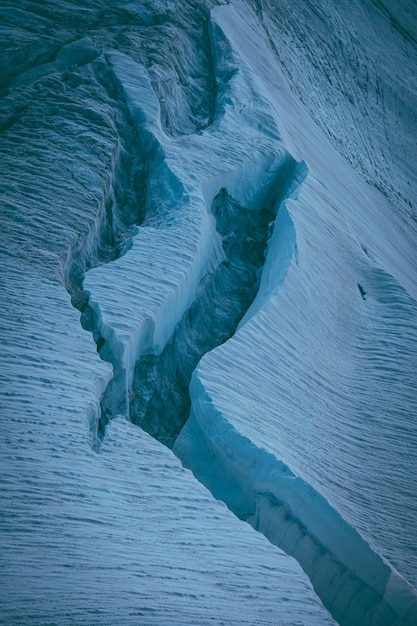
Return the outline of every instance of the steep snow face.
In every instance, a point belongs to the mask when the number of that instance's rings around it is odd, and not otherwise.
[[[70,410],[62,408],[58,419],[54,407],[45,407],[45,397],[55,401],[56,393],[37,395],[43,407],[24,417],[33,419],[22,429],[21,414],[8,404],[7,441],[2,440],[2,532],[1,619],[4,624],[23,625],[29,623],[41,626],[48,623],[108,626],[115,624],[205,624],[226,622],[232,624],[269,624],[298,622],[312,625],[332,624],[294,561],[247,526],[239,523],[227,509],[206,491],[166,448],[124,420],[115,420],[110,425],[99,456],[90,450],[78,411],[73,422],[69,421]]]
[[[416,492],[411,485],[416,452],[415,348],[417,340],[415,262],[415,229],[405,232],[405,224],[414,224],[408,215],[403,222],[381,196],[362,183],[309,120],[307,111],[288,92],[280,75],[271,81],[273,62],[256,58],[257,39],[251,36],[255,22],[248,13],[243,20],[230,9],[218,9],[224,30],[259,78],[268,86],[271,100],[290,142],[304,156],[310,171],[296,201],[288,201],[278,214],[258,295],[239,332],[228,343],[205,356],[195,372],[191,386],[192,415],[173,448],[198,476],[237,513],[300,560],[328,608],[340,623],[393,623],[399,615],[410,624],[416,620],[415,590],[399,582],[378,553],[390,560],[414,584],[416,576],[414,541]],[[336,516],[334,505],[352,527]],[[228,483],[222,479],[228,468]],[[353,529],[359,530],[370,546]],[[323,572],[332,570],[329,580]]]
[[[399,218],[395,208],[359,180],[331,149],[321,134],[310,124],[305,110],[288,93],[279,75],[271,82],[272,67],[265,58],[259,63],[250,46],[251,34],[245,25],[235,17],[229,28],[239,25],[246,38],[240,50],[257,75],[268,81],[274,104],[291,143],[303,154],[312,174],[302,187],[298,202],[288,206],[298,238],[292,271],[279,297],[279,332],[284,343],[280,356],[288,355],[289,362],[278,366],[284,377],[292,373],[299,378],[301,389],[286,384],[285,399],[290,390],[291,399],[280,414],[279,420],[286,419],[282,434],[287,433],[279,457],[290,459],[289,451],[300,445],[298,461],[291,455],[291,466],[304,475],[307,464],[311,475],[321,466],[317,459],[322,459],[323,475],[338,476],[342,486],[346,473],[357,476],[357,485],[348,496],[356,506],[346,503],[344,514],[362,528],[379,525],[372,538],[387,557],[394,558],[385,536],[386,528],[401,528],[402,532],[391,539],[397,544],[395,561],[412,580],[416,579],[412,544],[415,525],[413,511],[416,494],[410,492],[409,472],[415,452],[414,418],[416,411],[413,375],[415,368],[415,302],[417,294],[415,275],[415,222],[409,217]],[[358,508],[358,496],[366,484],[372,485],[373,513],[365,514],[366,505]],[[372,435],[365,439],[362,458],[354,458],[361,448],[357,444],[367,426],[372,418]],[[333,390],[343,385],[344,391],[337,401],[340,407],[336,412],[329,402]],[[339,439],[333,428],[338,411],[347,436]],[[395,506],[382,507],[379,499],[384,492],[387,502],[398,496]],[[330,462],[328,431],[334,432],[330,449],[335,451],[335,462]],[[396,425],[405,430],[404,437],[395,436]],[[389,521],[380,517],[380,510],[393,517]],[[413,180],[413,165],[410,161],[410,185]],[[347,465],[335,469],[344,457]],[[373,456],[375,464],[371,470],[369,453]],[[308,400],[308,388],[316,390]],[[306,432],[311,432],[310,445],[306,439]],[[379,465],[382,457],[385,463],[382,471]],[[331,499],[342,499],[333,492]],[[288,327],[284,329],[284,319],[288,319]],[[319,417],[324,416],[328,429]],[[408,101],[413,102],[412,89]],[[363,471],[370,472],[365,480]],[[318,432],[327,432],[324,438]]]
[[[120,99],[126,103],[129,116],[141,133],[141,149],[148,173],[145,186],[146,201],[143,220],[126,254],[110,265],[101,265],[88,272],[84,284],[93,316],[96,337],[101,355],[115,364],[115,376],[103,400],[102,430],[110,417],[123,412],[170,446],[189,413],[187,389],[191,374],[202,354],[228,339],[256,293],[257,273],[263,263],[263,252],[273,224],[278,200],[288,186],[296,163],[282,145],[267,102],[254,91],[251,78],[243,66],[238,70],[232,51],[219,26],[213,23],[210,27],[213,72],[217,85],[214,122],[206,131],[185,137],[169,138],[161,127],[161,109],[147,72],[125,55],[112,53],[108,58]],[[177,369],[182,390],[178,401],[182,408],[175,409]],[[165,416],[165,426],[155,413],[168,413],[165,404],[172,404],[171,417]],[[114,286],[110,299],[108,292],[109,283]],[[184,417],[173,417],[180,411]]]
[[[158,106],[159,127],[172,136],[203,128],[213,114],[210,69],[206,62],[207,7],[196,10],[183,3],[63,2],[44,5],[31,2],[2,2],[1,73],[1,191],[2,234],[0,287],[2,296],[0,373],[1,381],[1,577],[0,610],[2,623],[44,625],[49,623],[109,626],[116,624],[254,624],[299,623],[315,626],[334,623],[316,597],[308,580],[297,563],[237,519],[209,494],[165,447],[123,419],[110,422],[99,455],[91,450],[101,412],[100,401],[115,371],[96,352],[109,356],[83,286],[84,273],[103,264],[110,269],[132,256],[144,242],[144,232],[160,232],[160,264],[167,249],[164,241],[175,242],[187,214],[192,225],[180,240],[178,265],[192,284],[188,287],[179,269],[173,291],[181,294],[175,316],[180,317],[201,272],[224,259],[220,239],[211,214],[194,216],[192,208],[203,201],[192,199],[184,212],[176,211],[177,203],[188,194],[175,172],[166,169],[164,152],[124,101],[114,66],[129,84],[132,66],[161,95],[165,82],[161,67],[177,60],[167,52],[177,31],[189,45],[180,62],[186,76],[196,74],[186,85],[172,74],[177,112],[166,114],[156,98],[143,104],[149,117],[155,102]],[[106,301],[119,297],[129,306],[128,284],[109,276]],[[189,241],[199,227],[207,229],[208,243]],[[229,176],[219,171],[219,182],[205,192],[214,196]],[[155,282],[162,280],[165,264],[155,270]],[[162,344],[172,331],[157,329]],[[168,233],[158,226],[164,218],[172,228]],[[159,59],[148,63],[150,45]],[[138,63],[145,56],[149,74]],[[211,97],[200,106],[201,99],[208,89]],[[111,354],[116,367],[123,356]],[[172,312],[166,302],[165,324]],[[131,319],[134,336],[140,324]],[[158,36],[171,30],[171,40]],[[147,257],[156,260],[156,246]],[[121,344],[127,355],[130,349],[127,341]],[[123,277],[134,287],[132,274]],[[148,231],[138,229],[147,219]],[[196,36],[186,38],[187,27]],[[139,272],[133,262],[128,271]],[[196,109],[186,108],[188,98]]]
[[[417,4],[414,0],[404,2],[378,1],[365,3],[360,1],[347,2],[343,0],[336,7],[328,0],[305,1],[294,11],[294,3],[287,0],[281,1],[278,12],[274,2],[253,0],[252,4],[255,8],[278,62],[290,81],[291,87],[308,109],[310,114],[349,163],[370,183],[387,195],[394,210],[401,211],[404,217],[412,213],[416,218],[415,191],[417,181],[414,165],[414,151],[417,128],[415,105],[417,94],[416,72],[417,62],[416,26]]]
[[[5,36],[2,40],[2,211],[5,239],[2,251],[3,335],[2,443],[6,572],[2,611],[9,623],[158,623],[332,623],[296,562],[271,544],[280,546],[300,563],[326,607],[340,624],[414,624],[417,620],[414,585],[417,575],[415,547],[417,441],[415,382],[417,331],[414,198],[417,179],[412,150],[415,134],[415,46],[412,21],[404,25],[410,2],[395,10],[391,3],[280,3],[235,1],[218,7],[208,2],[102,2],[74,4],[63,0],[47,9],[33,2],[3,3]],[[213,493],[269,540],[239,522],[180,466],[170,452],[120,415],[163,440]]]
[[[401,3],[395,2],[392,0],[375,0],[374,3],[378,9],[382,11],[388,18],[392,27],[396,30],[400,32],[403,37],[414,40],[414,44],[417,40],[417,28],[416,5],[415,0],[405,0]]]

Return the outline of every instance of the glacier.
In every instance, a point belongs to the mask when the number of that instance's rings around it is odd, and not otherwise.
[[[6,624],[270,624],[413,625],[417,623],[417,483],[416,368],[417,328],[415,139],[416,135],[416,2],[300,2],[249,0],[218,2],[115,0],[40,2],[2,2],[0,105],[2,210],[1,420],[2,558],[0,622]]]

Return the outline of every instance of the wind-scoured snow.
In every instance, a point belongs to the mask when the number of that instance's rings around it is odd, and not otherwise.
[[[1,54],[1,204],[3,231],[1,286],[2,536],[1,620],[6,624],[206,624],[331,624],[360,625],[416,624],[417,398],[415,392],[417,311],[414,141],[416,137],[414,3],[308,3],[243,2],[74,2],[61,1],[47,8],[37,2],[3,2]],[[136,426],[168,445],[234,516],[185,470],[169,449]]]
[[[310,171],[295,201],[288,201],[282,216],[282,229],[274,228],[257,303],[247,315],[245,324],[234,338],[202,359],[191,384],[192,416],[173,449],[241,517],[248,520],[299,559],[314,582],[317,567],[316,589],[339,623],[393,623],[399,614],[407,622],[415,621],[415,591],[402,582],[404,593],[400,592],[380,554],[391,560],[414,582],[415,493],[411,485],[416,451],[415,349],[417,340],[413,242],[385,201],[365,186],[331,149],[315,153],[323,139],[302,133],[306,112],[298,105],[288,106],[291,97],[278,82],[274,103],[292,142],[301,147]],[[245,43],[239,49],[251,64],[250,27],[233,14],[227,23],[226,32]],[[317,555],[328,560],[327,579]],[[330,503],[334,504],[351,526],[339,519]],[[254,61],[258,76],[268,72]],[[358,530],[371,546],[366,546],[353,529]],[[224,484],[225,468],[229,468],[229,485]],[[314,534],[317,520],[323,541]],[[308,488],[289,468],[312,485]],[[338,576],[335,559],[343,563]],[[367,596],[365,579],[373,591]],[[375,560],[373,572],[366,569]]]
[[[166,448],[126,421],[116,420],[110,425],[100,455],[93,453],[84,438],[86,430],[69,423],[67,436],[59,423],[53,423],[54,409],[28,426],[18,441],[9,434],[8,449],[2,451],[2,531],[1,624],[9,624],[128,624],[258,624],[287,623],[332,624],[315,598],[307,581],[291,559],[245,525],[241,524],[205,490]],[[19,430],[18,416],[10,414],[10,425]]]
[[[275,56],[294,90],[313,118],[349,163],[373,186],[377,187],[405,217],[412,207],[415,214],[415,170],[408,165],[414,162],[416,77],[416,5],[415,0],[396,2],[387,0],[364,3],[359,1],[339,3],[336,11],[329,0],[306,1],[295,12],[292,1],[286,0],[280,3],[279,16],[273,3],[251,0]]]
[[[145,211],[144,178],[148,189],[166,181],[163,153],[152,163],[146,160],[152,147],[121,101],[109,59],[117,57],[112,40],[133,22],[132,38],[139,20],[148,29],[145,7],[122,10],[102,4],[83,6],[61,2],[45,9],[35,3],[3,4],[2,75],[1,205],[3,232],[1,284],[2,307],[1,324],[1,561],[0,623],[8,624],[175,624],[332,623],[298,564],[239,521],[209,494],[165,447],[122,419],[110,423],[99,456],[91,448],[101,413],[100,401],[115,372],[97,353],[91,330],[96,322],[83,292],[83,275],[94,266],[125,258],[138,226],[153,210]],[[117,59],[126,60],[123,50]]]

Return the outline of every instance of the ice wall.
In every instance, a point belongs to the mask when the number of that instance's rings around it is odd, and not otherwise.
[[[312,626],[333,623],[315,596],[307,578],[295,562],[239,521],[183,468],[169,450],[124,419],[114,420],[109,427],[99,455],[90,448],[100,415],[100,400],[113,373],[112,365],[100,358],[91,331],[95,323],[83,290],[84,273],[123,258],[146,212],[146,197],[142,194],[148,174],[141,150],[147,139],[139,134],[120,95],[105,53],[121,48],[135,57],[136,42],[155,42],[155,57],[171,67],[160,51],[183,27],[183,42],[188,40],[195,13],[184,3],[173,3],[179,21],[171,27],[166,2],[153,2],[151,9],[140,3],[102,2],[54,2],[47,5],[23,0],[2,3],[0,54],[0,124],[2,245],[1,249],[0,452],[1,528],[0,623],[10,625],[81,624],[99,626],[151,624],[272,624],[297,620]],[[175,100],[183,115],[170,129],[202,127],[209,106],[196,106],[196,115],[184,106],[185,97]],[[162,177],[149,182],[156,190],[166,178],[161,153],[154,156]],[[196,77],[192,89],[204,93],[205,77]],[[107,285],[107,299],[118,293],[117,284]],[[199,49],[194,39],[190,44],[191,53]],[[147,143],[147,154],[159,149]],[[188,67],[196,58],[187,52]]]
[[[300,560],[324,601],[339,623],[415,623],[415,591],[387,562],[392,559],[413,583],[415,577],[413,539],[415,532],[414,496],[410,492],[410,457],[415,458],[414,385],[416,330],[415,281],[412,277],[415,254],[412,228],[407,236],[405,223],[382,197],[366,186],[331,148],[320,132],[307,121],[308,113],[288,93],[281,75],[271,77],[272,64],[256,58],[257,39],[250,34],[256,22],[247,12],[245,19],[221,9],[222,26],[256,74],[270,86],[270,99],[295,154],[304,156],[310,172],[296,201],[289,200],[278,215],[257,299],[234,338],[208,355],[199,364],[191,384],[192,414],[173,449],[238,516],[248,520]]]
[[[411,28],[403,35],[403,10],[393,13],[387,3],[327,2],[281,3],[233,1],[210,11],[209,3],[165,2],[55,3],[47,8],[26,0],[4,3],[1,86],[3,259],[2,264],[2,470],[5,573],[2,611],[9,623],[89,623],[209,623],[331,622],[295,561],[239,523],[180,467],[168,451],[117,415],[128,417],[168,444],[220,500],[301,563],[327,607],[341,624],[414,624],[415,591],[417,565],[415,547],[417,441],[415,388],[416,308],[413,136],[416,53]],[[99,429],[103,438],[100,456],[92,452]]]
[[[310,578],[315,590],[333,617],[340,625],[359,624],[414,624],[417,618],[417,599],[415,591],[388,563],[383,560],[314,488],[292,472],[284,463],[237,432],[234,428],[215,407],[198,375],[195,375],[191,387],[192,412],[190,417],[174,446],[174,451],[216,497],[224,501],[239,518],[245,520],[275,544],[296,558]]]

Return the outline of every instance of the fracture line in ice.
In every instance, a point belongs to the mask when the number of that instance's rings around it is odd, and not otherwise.
[[[122,54],[112,52],[108,59],[136,129],[140,129],[148,171],[147,194],[149,216],[133,239],[132,247],[123,258],[89,271],[84,283],[95,318],[97,334],[105,340],[105,349],[115,368],[115,378],[103,402],[110,417],[120,412],[128,414],[135,365],[141,357],[156,357],[162,353],[177,324],[192,305],[202,279],[216,270],[225,259],[215,222],[207,209],[223,187],[241,205],[253,211],[269,200],[274,206],[285,197],[282,176],[292,159],[283,148],[267,105],[256,92],[244,67],[233,68],[233,54],[219,26],[213,22],[212,31],[218,86],[217,117],[209,128],[198,136],[167,138],[161,127],[159,106],[145,69]],[[398,619],[411,625],[417,611],[414,591],[364,541],[317,492],[274,457],[239,435],[213,405],[198,377],[194,376],[191,388],[191,417],[173,449],[205,484],[236,513],[297,559],[309,575],[323,602],[341,624],[392,624]],[[285,278],[286,269],[297,249],[294,231],[282,249],[282,265],[277,277],[270,271],[271,289],[276,290]],[[291,222],[282,203],[278,215],[284,237],[291,234]],[[253,315],[269,293],[262,292],[249,315]],[[226,76],[226,84],[218,88]]]
[[[318,492],[273,455],[253,444],[250,440],[238,433],[214,405],[197,370],[194,374],[190,388],[192,406],[191,415],[174,446],[174,451],[179,457],[211,491],[215,497],[224,501],[240,519],[244,519],[276,545],[295,557],[309,577],[317,593],[334,618],[343,626],[354,624],[369,625],[401,624],[411,626],[417,618],[417,601],[414,589],[381,558]]]
[[[112,263],[89,270],[83,285],[89,296],[89,308],[94,311],[95,326],[101,354],[115,366],[115,377],[110,385],[103,404],[105,416],[128,412],[129,398],[135,365],[142,355],[161,353],[179,321],[192,304],[202,278],[213,273],[225,259],[220,235],[216,230],[215,221],[208,208],[223,186],[249,211],[255,212],[259,205],[277,198],[286,184],[285,173],[293,161],[277,140],[277,133],[265,103],[255,109],[252,104],[253,92],[247,80],[235,68],[232,54],[218,27],[212,26],[213,49],[217,49],[217,111],[220,116],[207,131],[199,135],[174,140],[166,136],[161,127],[159,106],[146,70],[123,54],[113,52],[107,55],[119,101],[123,102],[140,138],[141,148],[146,164],[146,194],[145,219],[132,240],[132,247],[124,256]],[[241,117],[250,119],[251,124],[242,124]],[[265,128],[259,129],[261,122]]]

